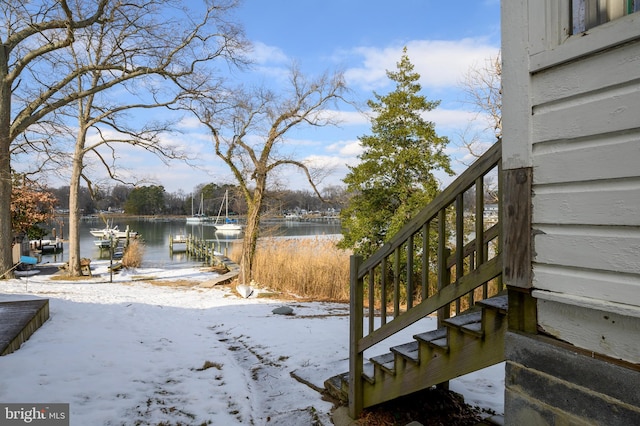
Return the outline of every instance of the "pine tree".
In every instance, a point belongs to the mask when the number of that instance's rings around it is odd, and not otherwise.
[[[423,114],[436,108],[440,102],[427,100],[425,96],[420,95],[421,87],[418,82],[420,75],[416,73],[408,57],[406,47],[395,72],[386,71],[388,78],[397,84],[395,90],[384,96],[374,93],[375,100],[369,100],[368,105],[373,113],[371,135],[359,137],[364,150],[360,157],[361,163],[351,168],[344,180],[348,190],[353,195],[347,207],[341,213],[344,237],[340,244],[341,248],[351,248],[357,253],[368,256],[381,246],[439,193],[439,183],[435,175],[438,170],[453,175],[448,157],[444,152],[449,138],[437,136],[434,123],[424,119]]]

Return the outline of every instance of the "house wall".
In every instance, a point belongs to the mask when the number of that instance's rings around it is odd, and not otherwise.
[[[530,242],[529,271],[525,279],[515,279],[505,270],[506,283],[512,293],[527,298],[528,303],[513,303],[514,307],[531,306],[535,327],[511,330],[519,337],[509,339],[507,366],[507,423],[516,424],[527,411],[554,414],[542,416],[539,424],[557,424],[561,419],[568,424],[580,424],[587,419],[595,397],[608,402],[608,407],[626,407],[628,415],[640,421],[640,408],[607,393],[594,393],[574,381],[584,373],[570,362],[562,362],[572,372],[559,379],[540,366],[533,365],[521,349],[530,345],[545,353],[553,345],[554,356],[574,359],[576,353],[600,359],[594,366],[604,372],[613,365],[637,374],[640,369],[640,192],[640,12],[591,29],[586,34],[570,35],[570,0],[509,0],[502,2],[503,44],[503,169],[507,173],[525,169],[531,174]],[[580,408],[572,410],[557,406],[544,395],[544,387],[562,382],[561,388],[578,390],[575,403]],[[507,266],[522,257],[517,248],[505,253]],[[593,421],[592,424],[626,424],[622,423]],[[524,316],[510,309],[509,315]],[[507,192],[503,199],[516,198]],[[534,381],[546,386],[533,386]]]
[[[536,297],[546,302],[538,304],[538,323],[547,333],[584,348],[640,364],[640,339],[629,342],[627,351],[611,348],[610,339],[625,339],[628,330],[640,332],[640,41],[633,42],[537,72],[531,77],[531,95],[532,99],[531,134],[533,177],[532,227],[535,231],[532,287],[538,290]],[[604,329],[597,327],[603,319],[602,311],[622,311],[631,318],[624,322],[608,323]],[[584,328],[576,330],[567,325],[568,316],[584,316]],[[589,310],[597,311],[590,317]]]

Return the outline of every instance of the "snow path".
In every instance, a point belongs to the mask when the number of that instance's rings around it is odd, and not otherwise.
[[[17,352],[0,358],[0,402],[62,402],[70,404],[71,425],[145,425],[168,424],[272,425],[293,426],[308,424],[330,425],[331,403],[323,400],[321,394],[291,376],[293,371],[315,386],[322,386],[323,380],[348,370],[349,305],[332,303],[300,303],[262,298],[239,299],[228,287],[200,288],[197,283],[211,278],[211,274],[196,270],[138,271],[119,275],[113,284],[104,281],[104,276],[81,282],[50,281],[45,275],[0,282],[0,301],[42,297],[50,299],[50,319]],[[502,393],[504,389],[504,366],[476,373],[451,382],[452,389],[465,395],[468,402],[502,412]],[[176,280],[189,279],[196,287],[179,287],[154,285],[138,280],[145,275]],[[272,310],[284,305],[293,307],[294,316],[273,315]]]

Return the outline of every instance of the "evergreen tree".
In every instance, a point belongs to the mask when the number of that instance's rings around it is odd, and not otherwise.
[[[368,105],[373,113],[371,135],[359,137],[364,150],[360,157],[361,163],[351,168],[344,180],[348,190],[352,195],[348,207],[342,210],[341,215],[345,236],[339,245],[343,248],[349,248],[365,256],[370,255],[381,246],[438,194],[439,184],[434,174],[440,170],[452,175],[449,158],[444,152],[449,139],[437,135],[434,123],[423,119],[423,114],[434,109],[439,105],[439,101],[430,101],[420,94],[419,74],[415,73],[405,48],[396,72],[387,71],[387,77],[396,83],[396,89],[384,96],[374,93],[375,100],[369,100]]]
[[[165,208],[165,191],[163,186],[153,185],[149,186],[143,186],[134,188],[129,195],[124,207],[127,214],[142,215],[153,215],[163,213]]]

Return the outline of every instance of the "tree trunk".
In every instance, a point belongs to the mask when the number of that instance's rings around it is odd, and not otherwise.
[[[245,234],[243,239],[242,256],[240,264],[240,276],[239,278],[240,284],[250,284],[253,276],[253,265],[259,232],[260,213],[264,195],[264,191],[266,184],[266,178],[257,180],[256,187],[253,192],[253,199],[248,204],[247,223],[245,229]]]
[[[5,49],[0,49],[0,91],[0,274],[3,274],[13,267],[13,257],[12,253],[13,239],[11,207],[12,178],[11,173],[10,153],[11,139],[10,133],[11,119],[11,90],[10,83],[6,82],[7,68],[7,61]],[[14,275],[11,273],[5,277],[9,278]]]
[[[68,272],[70,276],[80,276],[80,237],[79,233],[80,213],[78,199],[80,181],[79,170],[76,174],[76,168],[74,164],[72,178],[70,183],[69,196],[69,227],[68,231],[69,245],[69,263]]]
[[[79,190],[81,182],[81,175],[83,170],[84,150],[86,135],[86,131],[81,129],[77,136],[72,163],[72,173],[69,192],[69,266],[68,271],[70,276],[80,276],[81,272],[80,261],[81,257],[80,250],[80,238],[79,231],[80,223]],[[83,122],[79,125],[84,128]]]

